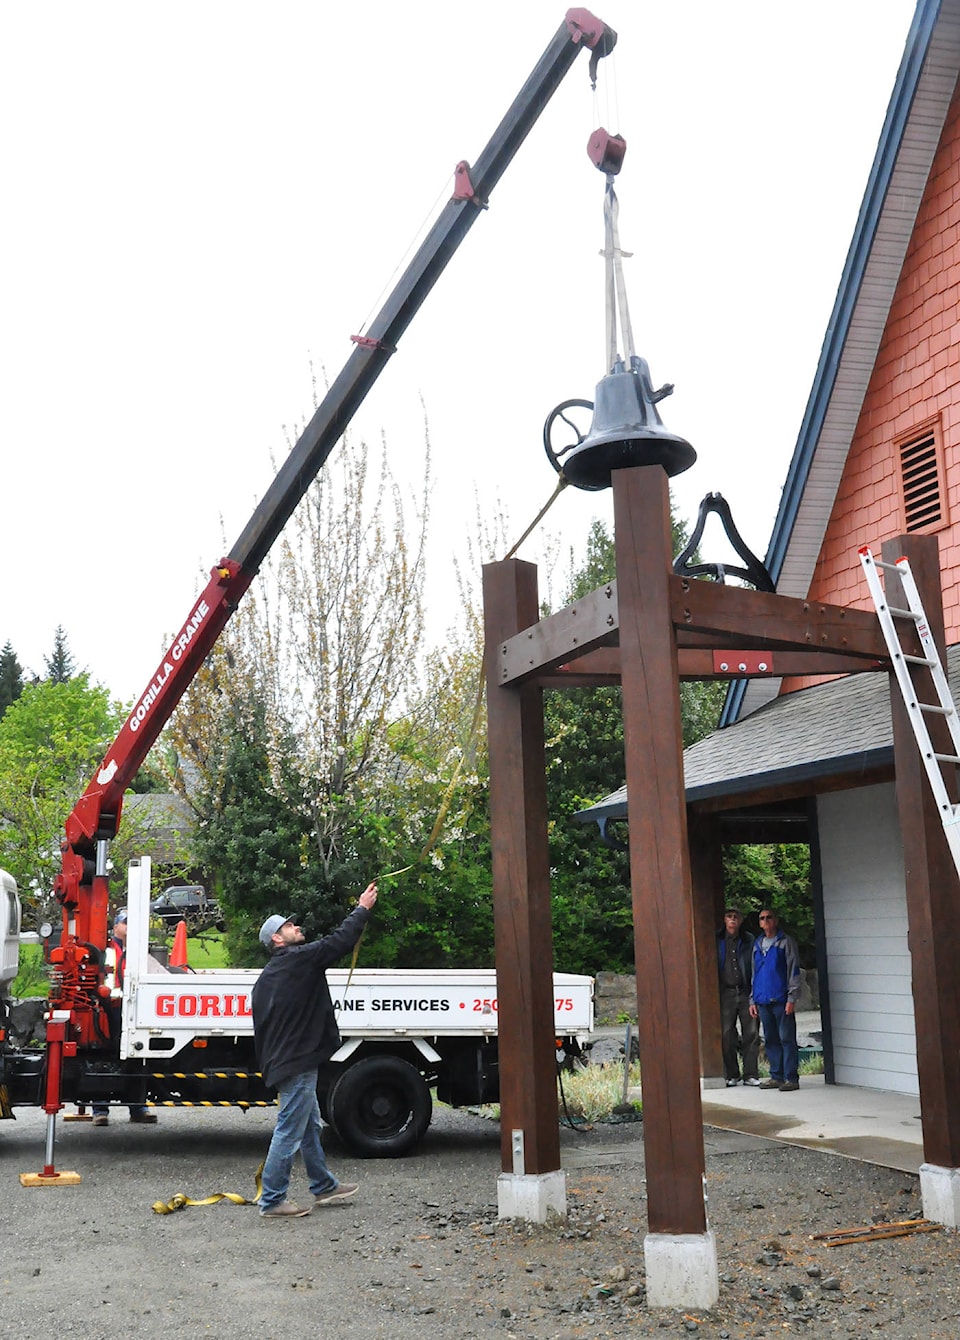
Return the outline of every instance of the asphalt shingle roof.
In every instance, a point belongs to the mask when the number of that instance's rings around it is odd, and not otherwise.
[[[779,697],[735,724],[712,733],[683,752],[686,801],[775,789],[802,780],[849,775],[853,785],[858,774],[893,762],[893,748],[889,675],[884,672],[865,672],[830,681]],[[622,787],[577,816],[586,822],[627,813],[626,787]],[[960,699],[960,644],[948,649],[947,666],[952,694]]]

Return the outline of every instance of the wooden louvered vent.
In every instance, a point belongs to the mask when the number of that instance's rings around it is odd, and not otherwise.
[[[943,520],[937,434],[932,426],[899,444],[901,476],[907,532],[935,529]]]

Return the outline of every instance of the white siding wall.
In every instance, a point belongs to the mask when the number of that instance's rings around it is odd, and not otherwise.
[[[836,1082],[914,1095],[919,1094],[902,846],[893,783],[819,796],[817,803],[821,855],[830,1009]]]

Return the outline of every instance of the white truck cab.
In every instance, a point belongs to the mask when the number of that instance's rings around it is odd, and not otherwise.
[[[19,896],[16,882],[6,871],[0,870],[0,995],[6,995],[10,985],[18,975],[21,915]]]

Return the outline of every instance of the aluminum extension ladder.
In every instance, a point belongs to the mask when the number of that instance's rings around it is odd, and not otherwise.
[[[896,676],[956,867],[960,875],[960,805],[950,801],[939,763],[960,764],[960,723],[945,671],[935,644],[908,559],[903,557],[893,564],[876,560],[868,547],[861,547],[859,555]],[[920,703],[907,667],[912,664],[925,666],[930,672],[938,699],[935,703]],[[936,753],[926,724],[928,715],[942,715],[949,728],[954,752],[949,754]],[[881,571],[895,572],[899,576],[908,608],[893,607],[888,604],[880,575]],[[900,641],[897,620],[908,621],[916,628],[923,652],[920,656],[908,654]]]

